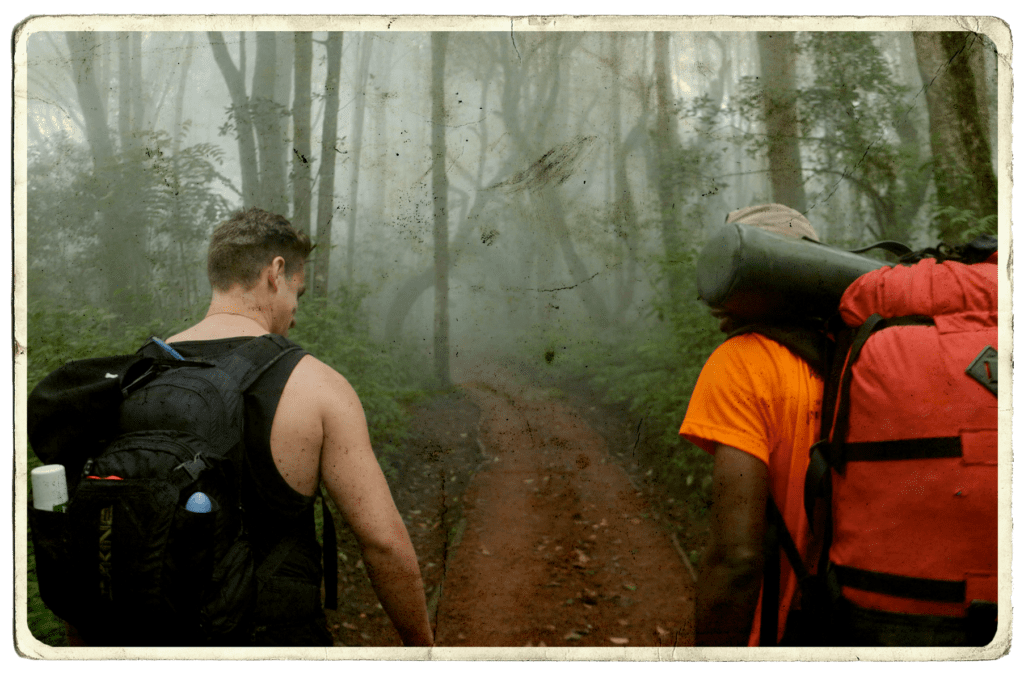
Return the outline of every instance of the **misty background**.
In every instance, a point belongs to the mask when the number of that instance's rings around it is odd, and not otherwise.
[[[29,386],[68,359],[135,350],[148,335],[166,336],[202,318],[209,301],[204,255],[212,228],[240,206],[257,206],[286,216],[317,243],[307,267],[308,288],[292,338],[346,375],[360,393],[384,464],[401,437],[402,405],[413,393],[459,381],[470,364],[501,362],[536,377],[572,378],[635,414],[643,441],[664,455],[671,473],[699,486],[703,466],[675,436],[694,381],[706,357],[723,338],[696,297],[693,260],[731,209],[778,201],[805,213],[825,242],[847,248],[889,238],[919,247],[996,231],[996,50],[989,38],[970,32],[537,32],[34,32],[27,39]]]
[[[724,337],[697,298],[693,266],[700,248],[733,209],[776,201],[805,213],[825,243],[851,248],[887,238],[920,247],[996,232],[997,86],[1000,55],[986,36],[969,32],[534,32],[33,32],[27,24],[27,97],[18,105],[27,133],[28,388],[70,359],[133,352],[151,335],[166,337],[203,318],[210,296],[204,261],[211,230],[238,208],[254,206],[285,215],[316,242],[292,339],[348,377],[362,400],[378,459],[393,486],[400,482],[411,407],[494,365],[548,389],[548,394],[579,393],[625,414],[632,462],[698,519],[706,517],[711,478],[711,459],[676,434],[700,367]],[[29,624],[36,635],[60,645],[63,629],[39,601],[29,543]]]

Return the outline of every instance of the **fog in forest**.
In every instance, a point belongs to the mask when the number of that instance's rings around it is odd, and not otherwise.
[[[213,226],[244,205],[284,214],[317,244],[307,267],[310,307],[336,309],[339,323],[298,324],[296,340],[328,343],[347,330],[445,380],[444,345],[451,361],[473,355],[543,365],[571,359],[607,384],[623,374],[608,369],[647,358],[642,370],[660,371],[670,362],[650,355],[693,351],[694,367],[719,337],[696,296],[694,256],[731,210],[764,202],[782,202],[806,214],[824,241],[847,248],[889,238],[918,246],[994,225],[996,149],[996,52],[985,36],[975,34],[953,69],[938,34],[887,32],[537,32],[33,32],[27,37],[28,229],[29,346],[40,339],[50,322],[77,316],[100,335],[125,334],[130,326],[168,332],[201,318],[209,299],[204,250]],[[968,88],[973,136],[967,140],[946,134],[938,123]]]
[[[725,335],[698,296],[696,262],[731,210],[777,202],[805,214],[824,243],[849,250],[887,239],[920,248],[998,233],[997,175],[1006,180],[1009,161],[999,155],[999,129],[1007,139],[1008,79],[1009,27],[995,19],[967,19],[858,21],[858,31],[765,32],[759,19],[701,19],[700,27],[726,26],[751,30],[688,32],[587,30],[613,22],[570,18],[465,20],[494,31],[404,31],[415,19],[293,17],[289,27],[373,27],[371,31],[274,32],[269,17],[194,18],[194,26],[251,30],[179,32],[173,20],[155,17],[43,17],[26,21],[14,34],[15,89],[15,195],[15,324],[26,393],[68,360],[133,353],[152,336],[166,338],[203,319],[211,301],[205,256],[213,228],[241,208],[256,207],[285,216],[315,242],[291,339],[346,377],[360,397],[375,454],[414,541],[439,627],[438,645],[505,645],[486,635],[463,636],[483,621],[447,622],[441,595],[457,592],[507,634],[520,622],[490,605],[501,582],[516,613],[539,608],[523,598],[554,600],[553,620],[532,618],[538,633],[508,645],[685,645],[685,637],[639,615],[657,602],[688,632],[691,592],[663,586],[695,578],[713,500],[712,457],[678,435],[697,377]],[[367,581],[361,597],[352,590],[365,575],[356,542],[340,528],[341,610],[332,626],[336,645],[391,645],[397,639]],[[29,623],[35,636],[59,647],[66,631],[29,586]],[[443,581],[456,545],[489,565],[475,586]],[[537,586],[521,585],[503,551],[538,566]],[[505,520],[467,524],[476,503],[502,507]],[[43,460],[19,444],[20,481]],[[552,578],[546,556],[579,585],[576,595]],[[646,30],[684,25],[682,19],[644,19],[631,24]],[[661,537],[661,558],[636,553]],[[926,32],[871,31],[900,23]],[[607,606],[606,629],[587,634]],[[34,550],[29,549],[28,585],[35,585]],[[624,619],[634,591],[648,594]],[[486,547],[476,533],[510,539]],[[609,595],[596,602],[601,578]]]

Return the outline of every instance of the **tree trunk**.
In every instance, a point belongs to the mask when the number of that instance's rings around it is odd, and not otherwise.
[[[360,50],[360,58],[356,83],[352,137],[352,164],[350,172],[347,249],[346,248],[347,266],[346,274],[349,285],[353,285],[355,277],[356,249],[355,239],[358,209],[358,198],[362,144],[366,103],[366,88],[368,84],[369,67],[372,45],[371,33],[363,33],[361,37]]]
[[[446,115],[444,103],[444,74],[448,34],[440,31],[431,33],[432,69],[431,88],[432,110],[432,164],[434,264],[434,285],[435,297],[434,320],[434,353],[435,375],[443,386],[450,385],[448,287],[449,265],[448,236],[448,178],[445,170],[446,150]]]
[[[311,81],[313,50],[312,32],[295,32],[294,80],[293,125],[293,134],[294,144],[292,157],[293,185],[293,208],[292,225],[308,235],[310,231],[311,187],[311,109],[312,105],[311,88]]]
[[[257,33],[257,52],[253,79],[251,105],[259,155],[259,206],[272,213],[282,214],[287,212],[287,197],[285,163],[285,141],[281,125],[282,116],[274,98],[277,73],[277,36],[275,32],[263,31]]]
[[[621,274],[623,262],[626,270],[620,275],[617,296],[617,302],[613,310],[615,322],[621,322],[633,300],[635,283],[636,257],[632,248],[636,243],[634,239],[638,231],[637,215],[633,197],[628,179],[626,162],[627,152],[621,128],[621,82],[622,78],[621,33],[611,33],[610,37],[611,43],[612,79],[611,90],[612,154],[614,195],[611,201],[613,226],[616,234],[620,240],[623,260],[618,261]]]
[[[327,73],[325,85],[326,94],[323,124],[319,185],[317,222],[317,254],[313,288],[314,296],[328,296],[330,261],[334,206],[333,203],[334,193],[339,97],[343,32],[329,32],[327,38]]]
[[[207,34],[215,60],[223,76],[231,98],[233,110],[233,118],[238,145],[242,184],[241,195],[243,206],[257,206],[259,191],[259,176],[256,146],[249,101],[244,80],[245,66],[244,34],[241,34],[242,44],[240,48],[240,66],[236,68],[226,47],[222,33],[214,31]]]
[[[75,86],[85,125],[85,132],[94,168],[94,183],[97,200],[96,207],[102,222],[98,233],[103,255],[100,259],[100,273],[106,280],[107,298],[115,312],[125,316],[132,312],[132,293],[137,290],[134,275],[137,262],[130,255],[132,238],[138,240],[139,232],[128,232],[117,208],[118,198],[115,194],[118,177],[113,143],[108,126],[107,109],[100,91],[110,91],[109,82],[103,87],[97,80],[96,65],[98,46],[95,33],[87,32],[67,32],[66,37],[69,48]]]
[[[131,120],[132,95],[131,57],[130,33],[118,33],[118,128],[121,152],[125,152],[129,148],[132,129]]]
[[[987,139],[987,111],[981,107],[975,76],[970,67],[971,51],[981,48],[981,37],[969,32],[914,32],[914,40],[919,66],[926,89],[936,194],[940,206],[972,211],[976,219],[996,214],[998,206],[996,177],[992,167],[992,151]],[[935,221],[939,239],[948,243],[959,243],[965,224],[957,224],[951,215],[940,215]]]
[[[761,62],[761,72],[764,85],[765,124],[768,144],[767,152],[773,200],[790,207],[802,213],[806,211],[806,197],[804,192],[801,161],[798,140],[798,119],[795,100],[796,78],[796,53],[793,32],[770,33],[762,32],[758,34],[758,45]]]
[[[656,105],[655,149],[658,174],[657,182],[660,210],[661,237],[666,264],[667,292],[670,298],[678,298],[683,285],[682,272],[674,261],[680,260],[681,242],[680,230],[681,224],[679,197],[677,186],[681,173],[677,164],[680,156],[677,128],[677,113],[672,94],[669,64],[669,33],[655,32],[654,37],[654,70]]]

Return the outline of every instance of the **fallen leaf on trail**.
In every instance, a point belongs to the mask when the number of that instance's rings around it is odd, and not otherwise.
[[[577,549],[573,551],[577,554],[577,560],[574,565],[582,567],[591,559],[580,550]]]
[[[624,588],[630,591],[636,591],[637,587],[635,584],[623,584]]]
[[[582,637],[582,635],[574,631],[562,637],[566,640],[580,640]]]
[[[618,623],[622,626],[628,626],[629,624],[629,620],[623,619],[617,619]]]
[[[556,626],[552,624],[550,624],[545,626],[546,629],[551,631],[555,631],[556,630]]]
[[[546,643],[544,641],[540,641],[537,647],[546,647]]]
[[[491,554],[487,548],[482,546],[480,550],[480,553],[487,556],[490,556]]]
[[[527,479],[522,482],[526,484],[531,484],[533,481],[533,479]]]
[[[346,622],[342,622],[342,626],[350,630],[355,630],[358,628],[356,625]]]
[[[656,625],[656,631],[660,637],[665,638],[669,637],[671,635],[670,631]]]
[[[609,639],[613,644],[620,645],[624,645],[629,643],[629,638],[609,637]]]
[[[633,525],[637,525],[641,523],[641,519],[637,518],[634,518],[630,520]]]

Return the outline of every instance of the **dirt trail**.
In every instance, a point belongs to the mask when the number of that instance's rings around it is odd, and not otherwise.
[[[603,439],[554,393],[535,387],[506,367],[459,364],[455,375],[480,408],[480,439],[490,459],[470,483],[465,498],[465,530],[455,555],[446,562],[443,591],[437,611],[436,644],[444,646],[656,646],[692,645],[693,632],[693,578],[663,528],[650,519],[650,507],[619,466],[610,459]]]

